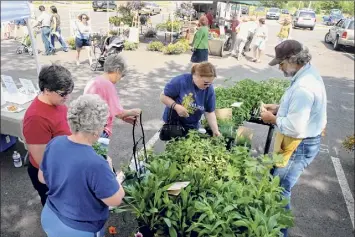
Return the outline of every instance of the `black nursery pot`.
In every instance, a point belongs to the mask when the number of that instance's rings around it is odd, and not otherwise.
[[[139,227],[139,231],[143,236],[144,237],[154,237],[154,235],[153,231],[151,231],[149,227],[142,223],[143,222],[138,221],[138,225],[141,227]]]

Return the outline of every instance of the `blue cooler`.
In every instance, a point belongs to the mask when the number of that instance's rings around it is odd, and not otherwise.
[[[4,152],[5,151],[11,147],[15,144],[16,144],[17,138],[18,137],[14,137],[9,135],[5,135],[1,134],[0,137],[0,152]]]

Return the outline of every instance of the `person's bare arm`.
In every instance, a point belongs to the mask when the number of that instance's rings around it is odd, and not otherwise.
[[[45,179],[44,181],[43,171],[40,169],[39,168],[38,174],[38,178],[41,183],[46,184]]]
[[[108,206],[119,206],[122,202],[123,197],[124,199],[125,193],[125,192],[122,186],[120,184],[120,187],[118,191],[112,196],[108,198],[102,199],[101,200]]]
[[[165,95],[163,94],[165,93],[161,93],[160,97],[160,101],[168,107],[171,108],[171,106],[176,102],[173,99]],[[174,109],[178,114],[181,117],[187,117],[189,116],[188,112],[186,108],[179,104],[176,104],[174,108]]]
[[[215,112],[205,112],[205,116],[212,131],[214,136],[220,136],[219,128],[218,127],[217,120]]]
[[[42,161],[44,153],[46,146],[46,144],[27,144],[28,150],[31,155],[37,164],[40,165]]]

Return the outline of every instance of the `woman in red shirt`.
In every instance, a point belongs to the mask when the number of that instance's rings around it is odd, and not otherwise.
[[[43,67],[39,75],[39,85],[40,93],[34,100],[26,111],[23,122],[23,133],[29,154],[29,160],[28,173],[34,187],[40,196],[42,205],[44,206],[46,202],[48,189],[46,185],[38,181],[38,170],[43,158],[44,151],[47,144],[52,138],[63,135],[70,135],[71,133],[67,120],[67,107],[65,103],[73,90],[74,84],[71,73],[67,69],[62,66],[56,65],[52,65]]]

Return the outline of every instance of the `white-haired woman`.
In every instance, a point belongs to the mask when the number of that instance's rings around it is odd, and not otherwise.
[[[104,68],[104,73],[88,83],[84,90],[84,94],[98,94],[107,104],[109,108],[109,115],[107,120],[107,124],[103,132],[102,137],[108,138],[112,135],[113,123],[114,119],[117,118],[121,119],[124,121],[132,124],[136,117],[140,115],[142,109],[124,109],[120,102],[120,101],[115,84],[119,82],[125,75],[126,70],[126,66],[124,60],[121,56],[116,54],[112,54],[107,57],[105,61]]]
[[[47,184],[49,190],[46,204],[42,212],[41,219],[42,226],[48,237],[64,236],[87,237],[102,237],[104,234],[104,226],[109,216],[109,210],[108,206],[119,206],[125,194],[123,189],[112,170],[111,162],[106,160],[95,152],[92,146],[98,140],[106,122],[109,113],[107,104],[97,95],[82,95],[76,100],[72,102],[68,111],[68,121],[73,135],[67,136],[60,136],[55,138],[47,145],[38,175],[39,180],[43,183]]]

